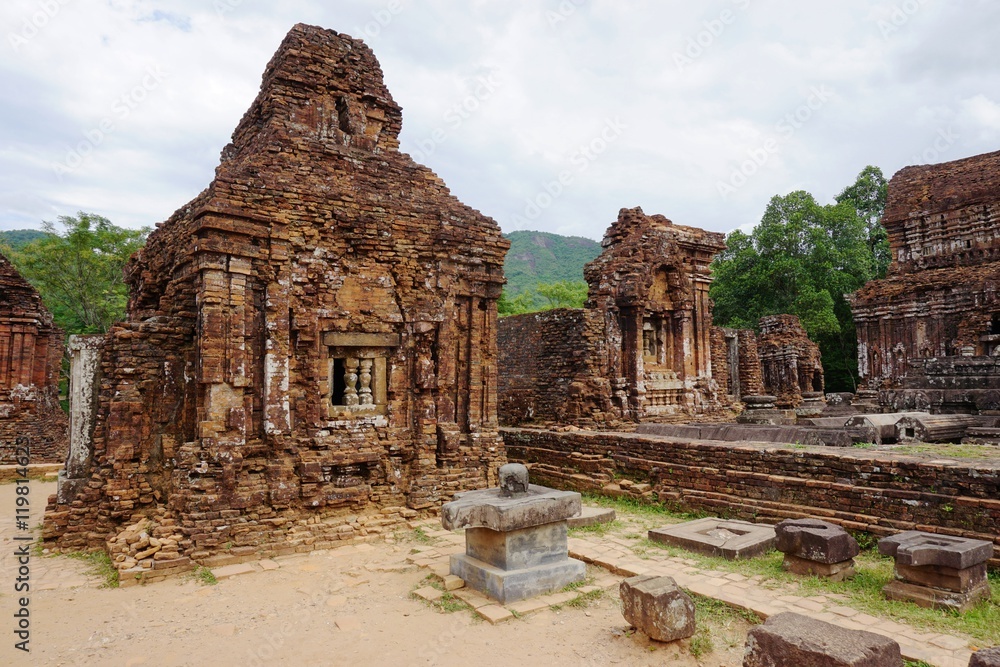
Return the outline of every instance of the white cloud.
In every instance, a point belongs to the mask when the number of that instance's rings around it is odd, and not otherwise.
[[[1000,4],[979,0],[961,6],[914,0],[790,5],[736,0],[695,3],[645,0],[435,1],[343,0],[334,9],[319,0],[266,3],[253,0],[119,0],[97,4],[55,0],[59,9],[33,26],[43,0],[12,0],[0,6],[1,83],[9,92],[0,130],[0,228],[39,227],[41,220],[86,209],[123,225],[148,225],[164,219],[210,183],[222,147],[258,90],[264,67],[289,27],[300,20],[364,38],[380,59],[390,91],[404,109],[403,149],[422,156],[462,200],[512,229],[518,220],[535,228],[600,238],[621,207],[638,205],[680,223],[721,231],[755,224],[771,196],[802,188],[829,202],[867,164],[879,165],[888,175],[930,151],[938,162],[994,150],[1000,133],[1000,107],[990,95],[1000,87],[1000,60],[992,34],[1000,16]],[[582,170],[573,157],[616,117],[628,127]],[[734,193],[723,199],[717,190],[774,136],[782,141]],[[800,109],[816,86],[828,86],[836,93],[786,137],[777,124]],[[105,118],[115,123],[77,168],[60,179],[53,168],[90,138]],[[536,217],[525,219],[526,206],[566,169],[574,176]],[[488,95],[475,95],[482,76],[501,82]],[[167,74],[136,96],[151,67]],[[447,132],[443,141],[426,142],[439,127]],[[454,124],[456,105],[472,107]],[[953,138],[941,151],[941,131]],[[679,67],[677,53],[691,60]]]

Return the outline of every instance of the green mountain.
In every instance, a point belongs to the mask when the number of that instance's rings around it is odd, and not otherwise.
[[[583,281],[583,266],[598,256],[603,249],[598,242],[582,237],[568,237],[550,233],[534,231],[515,231],[504,235],[512,244],[506,258],[504,269],[507,280],[506,291],[511,296],[515,296],[538,285],[566,281]]]
[[[0,231],[0,244],[5,244],[15,249],[17,249],[29,243],[45,236],[46,232],[35,230],[11,230],[7,231]]]

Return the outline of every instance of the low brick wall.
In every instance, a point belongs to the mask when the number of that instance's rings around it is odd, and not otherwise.
[[[865,531],[880,537],[905,530],[917,530],[989,540],[995,544],[991,567],[1000,569],[1000,461],[934,460],[867,450],[849,450],[753,443],[735,443],[652,437],[616,432],[561,432],[508,428],[502,430],[509,461],[529,464],[532,482],[558,488],[626,496],[675,504],[688,510],[700,510],[734,518],[773,523],[786,518],[818,517],[854,531]]]

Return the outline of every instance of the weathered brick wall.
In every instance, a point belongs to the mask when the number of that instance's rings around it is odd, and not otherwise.
[[[68,417],[59,404],[59,375],[64,343],[64,332],[54,325],[52,315],[45,307],[38,293],[16,270],[6,257],[0,254],[0,464],[16,463],[16,438],[28,437],[31,463],[62,463],[68,451]]]
[[[809,339],[797,316],[791,315],[776,315],[761,318],[757,345],[762,372],[762,380],[764,393],[778,397],[776,404],[779,409],[795,408],[802,404],[802,392],[824,392],[824,378],[819,347]]]
[[[542,423],[546,422],[603,425],[617,422],[621,415],[621,406],[615,404],[610,380],[606,376],[608,357],[601,318],[595,312],[582,309],[557,309],[501,318],[498,325],[499,373],[498,391],[500,420],[502,424]]]
[[[931,461],[891,453],[819,448],[786,448],[760,443],[738,443],[643,437],[637,434],[580,432],[562,433],[525,429],[502,429],[509,460],[529,464],[533,483],[574,490],[622,495],[677,504],[685,508],[763,522],[776,522],[785,518],[818,517],[854,531],[865,531],[880,536],[911,529],[990,540],[995,544],[993,566],[1000,566],[1000,464],[967,460]]]
[[[899,389],[918,360],[943,357],[993,355],[1000,345],[1000,301],[997,296],[1000,281],[1000,170],[1000,151],[936,165],[907,167],[893,176],[889,183],[886,209],[882,221],[888,232],[893,262],[885,279],[870,282],[850,298],[858,336],[859,376],[866,387],[873,389]],[[903,403],[917,401],[917,396],[907,396]]]
[[[720,394],[724,393],[731,396],[736,396],[739,392],[738,387],[733,386],[730,382],[739,380],[738,368],[733,370],[737,371],[731,375],[729,369],[731,361],[729,343],[727,337],[727,330],[722,328],[713,326],[710,330],[711,360],[712,377],[719,389]],[[728,330],[730,340],[737,341],[735,332]]]
[[[91,480],[72,501],[50,504],[44,537],[64,549],[118,544],[116,535],[142,516],[153,518],[161,532],[180,538],[151,559],[153,571],[244,557],[321,548],[338,540],[365,537],[451,498],[456,491],[492,485],[504,454],[496,423],[496,306],[507,244],[495,222],[456,200],[438,177],[397,149],[402,114],[384,85],[377,59],[361,41],[320,28],[296,25],[266,68],[260,94],[236,129],[210,187],[159,227],[126,269],[131,296],[127,321],[113,328],[102,347],[98,403],[92,437]]]
[[[892,252],[891,276],[919,272],[928,269],[980,265],[1000,260],[1000,202],[997,194],[1000,189],[1000,151],[934,165],[909,166],[896,173],[890,181],[882,223],[887,231]]]

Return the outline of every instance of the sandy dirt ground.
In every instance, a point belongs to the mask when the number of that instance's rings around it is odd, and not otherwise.
[[[590,572],[607,586],[604,595],[584,606],[551,608],[493,626],[467,608],[448,613],[410,595],[414,589],[427,584],[428,571],[406,562],[413,551],[428,542],[409,532],[397,533],[395,543],[377,542],[276,560],[279,568],[231,577],[211,586],[189,578],[130,588],[103,589],[84,563],[67,557],[33,557],[31,563],[30,654],[14,649],[13,616],[18,607],[13,587],[18,565],[13,557],[14,485],[0,485],[0,530],[4,555],[0,567],[0,618],[7,619],[0,647],[0,665],[104,666],[311,665],[439,665],[444,666],[617,665],[740,666],[747,627],[741,620],[710,621],[716,652],[693,659],[687,640],[662,645],[630,630],[620,612],[616,581],[597,567]],[[32,508],[40,511],[54,483],[31,482]],[[33,525],[40,523],[40,514],[33,515]]]

